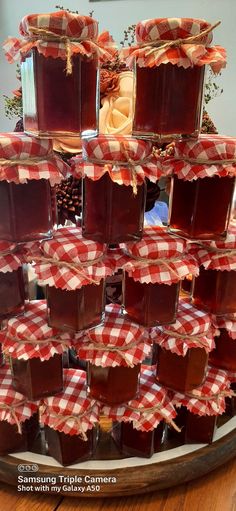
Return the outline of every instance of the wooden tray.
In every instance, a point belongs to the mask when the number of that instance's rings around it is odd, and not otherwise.
[[[224,464],[236,455],[236,416],[218,429],[214,441],[211,445],[184,445],[166,450],[156,454],[151,459],[136,458],[93,460],[74,465],[70,468],[61,466],[53,459],[48,456],[31,452],[21,453],[0,457],[0,480],[15,486],[22,486],[18,491],[46,493],[58,493],[69,496],[94,497],[100,496],[104,497],[121,496],[145,493],[170,487],[192,480],[205,474]],[[29,480],[33,478],[42,478],[40,482]],[[22,485],[29,488],[23,490]]]

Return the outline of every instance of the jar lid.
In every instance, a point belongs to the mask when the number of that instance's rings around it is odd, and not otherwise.
[[[161,347],[174,353],[181,356],[185,356],[190,348],[203,348],[208,353],[215,348],[214,337],[216,330],[212,325],[211,316],[205,312],[196,308],[186,299],[180,298],[179,304],[175,323],[161,327],[155,327],[151,329],[150,338]]]
[[[0,133],[0,181],[5,181],[23,184],[30,180],[48,179],[52,185],[60,182],[66,175],[69,172],[70,168],[62,159],[53,152],[52,141],[48,139],[37,138],[21,133]]]
[[[184,39],[189,36],[195,36],[199,34],[210,27],[210,23],[202,19],[190,18],[156,18],[140,21],[136,26],[136,38],[137,42],[147,42],[161,40],[170,41],[168,40]],[[201,37],[200,41],[204,44],[209,44],[213,38],[212,32],[209,33]]]
[[[74,227],[65,227],[57,230],[52,239],[44,241],[35,250],[35,245],[32,245],[32,250],[28,249],[28,260],[32,260],[36,263],[34,267],[36,273],[40,284],[52,286],[62,289],[73,290],[88,284],[98,284],[107,276],[112,274],[114,269],[114,263],[111,258],[106,255],[106,245],[90,240],[83,238],[81,229]]]
[[[61,331],[49,326],[47,322],[47,308],[45,300],[26,302],[24,315],[12,318],[6,321],[6,328],[0,332],[0,338],[4,353],[14,358],[25,360],[33,358],[40,358],[41,361],[47,360],[57,354],[62,354],[72,343],[72,338],[75,339],[76,335]]]
[[[38,404],[30,401],[26,400],[25,396],[15,390],[13,384],[12,378],[11,371],[8,365],[4,365],[4,366],[0,368],[0,379],[1,383],[0,388],[0,421],[6,421],[10,424],[16,424],[18,428],[18,432],[21,433],[21,424],[31,417],[35,413],[38,411]]]
[[[233,392],[230,388],[230,381],[228,377],[227,372],[222,370],[211,367],[208,367],[206,378],[203,384],[199,387],[185,394],[177,393],[171,393],[169,394],[172,399],[172,404],[177,407],[186,406],[190,412],[200,416],[204,416],[209,415],[209,416],[220,415],[225,412],[225,397],[234,395]]]
[[[87,430],[91,429],[99,422],[99,413],[101,406],[95,399],[91,399],[87,394],[86,381],[86,372],[77,369],[73,369],[64,369],[63,374],[64,389],[62,393],[44,398],[41,402],[40,418],[43,424],[68,435],[81,435],[84,440],[87,439],[86,434]]]
[[[193,244],[191,249],[191,253],[198,259],[200,265],[203,265],[205,269],[215,269],[221,271],[236,271],[236,225],[232,223],[229,227],[228,232],[226,238],[222,240],[210,241],[205,241],[197,244]]]
[[[173,173],[180,179],[191,181],[196,179],[216,176],[223,177],[227,176],[231,177],[236,176],[236,138],[221,136],[223,135],[203,134],[195,140],[186,140],[176,141],[174,148],[174,155],[170,157],[160,159],[160,168],[162,168],[165,174],[169,175]]]
[[[122,243],[120,246],[122,250],[115,258],[117,267],[124,270],[136,281],[143,283],[150,283],[169,284],[176,283],[183,279],[189,274],[198,275],[199,272],[197,260],[191,255],[187,253],[187,244],[186,240],[173,236],[164,229],[160,227],[146,227],[143,232],[143,236],[141,240],[137,242]]]
[[[0,272],[3,273],[11,272],[17,270],[23,263],[23,254],[18,253],[16,252],[17,246],[16,244],[5,241],[0,240]]]
[[[101,178],[107,171],[112,181],[120,185],[133,185],[134,180],[140,186],[146,178],[155,183],[163,173],[157,169],[156,159],[153,154],[153,147],[151,142],[135,138],[130,136],[114,135],[99,135],[97,138],[83,139],[83,150],[82,148],[83,161],[80,156],[71,159],[72,165],[71,171],[74,177],[86,176],[95,181]]]
[[[151,341],[149,340],[148,331],[143,327],[128,320],[125,315],[121,313],[120,306],[116,304],[107,305],[104,322],[103,324],[87,331],[83,332],[75,346],[79,358],[87,360],[97,366],[107,367],[126,366],[132,367],[142,362],[149,354],[151,350]]]
[[[236,340],[236,313],[229,316],[218,316],[212,315],[212,320],[213,324],[216,329],[225,329],[231,339]]]
[[[90,16],[86,16],[69,12],[65,10],[61,10],[50,13],[31,14],[24,16],[19,26],[19,31],[22,36],[26,37],[31,36],[35,36],[35,32],[34,29],[43,29],[54,33],[60,36],[67,36],[82,39],[96,39],[98,32],[98,22]]]
[[[177,414],[175,409],[168,395],[168,391],[163,387],[159,385],[154,376],[154,368],[143,365],[141,370],[140,379],[139,395],[122,406],[103,406],[102,411],[103,415],[104,415],[115,421],[122,422],[132,422],[134,428],[143,431],[151,431],[157,427],[160,422],[164,420],[165,422],[174,426],[173,420]]]

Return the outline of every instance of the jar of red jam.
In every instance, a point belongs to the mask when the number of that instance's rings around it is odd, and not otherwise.
[[[123,56],[130,67],[134,67],[136,79],[134,119],[133,124],[133,134],[138,137],[153,138],[163,141],[179,138],[183,135],[197,137],[200,131],[201,110],[202,106],[205,64],[209,64],[214,72],[219,72],[226,64],[226,56],[225,51],[221,46],[209,47],[212,40],[211,25],[204,20],[188,18],[158,18],[141,21],[136,26],[136,45],[123,49]]]
[[[186,443],[210,443],[214,440],[214,436],[216,429],[217,417],[224,413],[226,405],[225,401],[226,397],[232,393],[230,389],[230,383],[226,372],[215,368],[209,367],[207,373],[205,381],[202,386],[189,392],[184,395],[179,393],[169,395],[172,400],[172,404],[176,406],[177,410],[180,409],[180,421],[176,416],[176,422],[181,429],[182,440]]]
[[[101,135],[97,138],[83,140],[83,162],[80,156],[73,159],[72,172],[75,177],[83,176],[83,192],[82,231],[84,237],[103,243],[114,244],[125,241],[141,239],[143,227],[146,195],[146,186],[145,177],[155,182],[162,174],[157,169],[156,161],[152,154],[152,143],[140,140],[127,136]]]
[[[180,299],[179,306],[176,318],[176,322],[169,326],[154,328],[151,333],[151,337],[158,346],[157,357],[157,369],[156,374],[159,383],[173,390],[184,392],[189,391],[201,385],[205,381],[209,353],[214,347],[214,336],[215,330],[211,325],[211,319],[209,315],[203,311],[197,309],[191,305],[187,299]]]
[[[0,241],[0,321],[8,317],[9,317],[18,315],[24,311],[24,303],[25,295],[23,274],[22,267],[22,259],[19,253],[18,254],[16,245]]]
[[[86,372],[76,369],[64,369],[64,388],[63,392],[56,396],[45,398],[42,403],[41,421],[45,429],[45,435],[48,446],[48,454],[57,460],[60,464],[65,466],[89,459],[92,457],[96,448],[98,437],[98,429],[100,405],[97,401],[88,397],[86,393]]]
[[[12,62],[17,59],[21,59],[21,73],[24,119],[24,127],[26,132],[42,137],[78,136],[83,132],[88,132],[90,136],[97,134],[98,122],[98,69],[99,61],[111,57],[97,38],[98,32],[98,22],[91,17],[79,15],[62,10],[56,12],[44,14],[33,14],[25,16],[20,23],[19,29],[22,39],[8,39],[4,47],[8,61]]]
[[[36,254],[35,250],[29,257],[36,263],[34,267],[37,275],[39,284],[47,286],[48,323],[51,327],[73,332],[96,326],[102,322],[104,311],[104,281],[106,276],[113,274],[113,263],[105,254],[105,245],[82,238],[81,229],[73,227],[65,227],[57,230],[53,239],[43,242]]]
[[[87,370],[88,392],[90,397],[109,405],[121,404],[132,399],[138,394],[139,386],[140,365],[149,353],[151,349],[148,333],[145,329],[127,320],[122,314],[118,305],[107,305],[104,324],[93,329],[86,331],[78,340],[75,346],[79,359],[87,360],[88,364]]]
[[[0,239],[12,242],[24,242],[34,240],[39,240],[52,236],[54,224],[56,223],[55,198],[55,192],[52,187],[63,179],[63,175],[69,170],[69,166],[52,151],[52,142],[48,140],[37,139],[21,133],[0,133]]]
[[[172,183],[170,197],[169,228],[172,232],[191,239],[206,240],[218,240],[226,237],[229,222],[235,184],[236,166],[236,139],[219,135],[202,135],[196,140],[180,141],[176,142],[174,156],[162,160],[161,167],[165,173],[172,174]]]
[[[1,383],[0,390],[0,455],[3,456],[13,452],[22,452],[31,450],[35,441],[40,434],[38,411],[38,404],[31,401],[26,401],[25,397],[14,388],[11,373],[9,366],[5,366],[0,369],[0,379]]]
[[[233,372],[236,371],[236,313],[233,317],[213,316],[213,323],[217,330],[217,333],[215,337],[215,348],[210,354],[209,359],[209,363],[213,366]]]
[[[231,224],[226,239],[221,241],[204,241],[204,244],[200,247],[193,248],[193,252],[199,261],[200,269],[199,276],[194,280],[193,293],[192,297],[194,305],[215,315],[220,316],[235,314],[236,308],[236,227]]]
[[[70,336],[48,326],[47,321],[47,308],[44,300],[30,302],[26,304],[24,316],[20,316],[16,318],[12,318],[7,321],[6,328],[0,332],[0,338],[2,342],[3,350],[10,358],[12,372],[13,384],[16,390],[21,393],[29,399],[38,399],[42,397],[58,393],[63,390],[63,353],[72,343]]]
[[[169,324],[175,321],[179,295],[179,289],[180,281],[191,272],[196,275],[198,274],[198,265],[196,259],[192,256],[187,254],[186,241],[172,236],[163,229],[159,227],[148,227],[144,229],[142,241],[134,243],[129,243],[122,245],[123,255],[117,263],[124,271],[124,279],[123,300],[125,310],[131,320],[148,327],[154,326],[160,324]]]

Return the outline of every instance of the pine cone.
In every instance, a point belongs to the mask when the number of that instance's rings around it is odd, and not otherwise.
[[[58,213],[58,224],[64,225],[67,219],[76,224],[76,219],[75,217],[80,215],[81,213],[82,198],[81,197],[81,180],[73,178],[73,176],[68,177],[70,178],[64,180],[56,186],[57,205]]]
[[[209,115],[207,111],[204,111],[203,113],[202,122],[201,133],[205,134],[209,133],[210,134],[218,134],[218,133],[217,129]]]

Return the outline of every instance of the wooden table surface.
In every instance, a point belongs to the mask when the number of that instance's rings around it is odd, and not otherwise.
[[[49,495],[19,494],[14,488],[1,483],[0,496],[0,511],[75,511],[81,509],[85,511],[137,511],[141,510],[150,511],[236,511],[236,459],[206,476],[192,482],[176,487],[172,489],[140,496],[107,499],[103,498],[90,499],[80,498],[68,498],[60,496]]]

